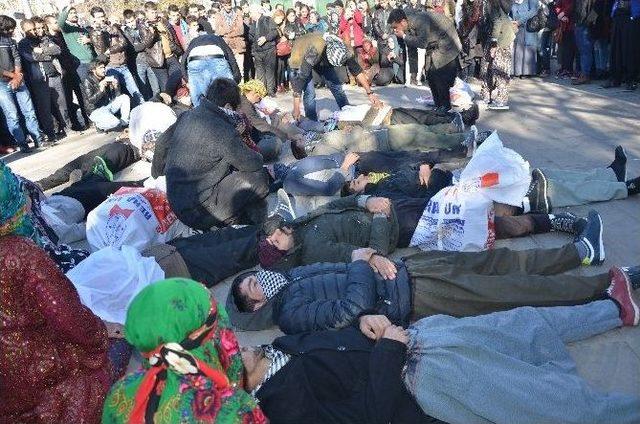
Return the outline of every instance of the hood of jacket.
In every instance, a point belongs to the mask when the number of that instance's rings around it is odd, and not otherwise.
[[[257,331],[267,329],[272,327],[276,324],[273,318],[274,308],[276,304],[279,301],[284,290],[271,299],[262,307],[256,311],[252,312],[241,312],[237,307],[234,301],[231,291],[228,292],[226,303],[226,309],[231,322],[237,329],[248,331]]]

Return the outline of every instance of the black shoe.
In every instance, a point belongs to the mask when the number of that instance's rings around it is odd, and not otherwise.
[[[601,86],[601,87],[606,89],[620,87],[621,85],[621,83],[612,81],[607,81],[606,83]]]
[[[540,169],[536,168],[532,171],[532,181],[523,201],[523,209],[524,213],[530,213],[549,214],[551,211],[551,207],[547,192],[548,188],[548,184],[546,178]]]
[[[603,263],[605,259],[605,252],[603,242],[603,228],[601,216],[597,211],[591,210],[588,214],[587,223],[582,231],[578,236],[576,242],[582,242],[587,249],[588,253],[583,260],[583,265],[599,265]]]
[[[633,289],[636,290],[640,289],[640,266],[634,266],[632,267],[620,267],[620,268],[628,278],[630,282]]]
[[[626,84],[625,91],[634,91],[637,89],[638,85],[638,84],[634,82],[630,82]]]
[[[627,171],[626,167],[627,163],[627,158],[625,150],[622,146],[618,145],[615,149],[615,157],[613,162],[609,166],[614,172],[619,182],[625,182],[627,178]]]
[[[296,216],[294,211],[290,200],[288,195],[284,189],[279,189],[277,192],[277,202],[275,210],[273,211],[271,215],[278,215],[285,221],[283,222],[289,223],[295,220]]]
[[[467,109],[462,111],[461,113],[463,120],[463,122],[467,125],[471,125],[475,124],[475,123],[479,117],[480,112],[479,111],[479,107],[477,103],[478,102],[473,102],[472,106],[471,107]]]
[[[493,132],[494,131],[486,130],[478,133],[476,144],[476,147],[479,147]]]
[[[627,181],[626,184],[628,192],[628,196],[640,194],[640,177],[637,177],[637,178]]]
[[[33,149],[27,145],[25,146],[19,146],[18,149],[19,152],[22,153],[28,154],[33,152]]]
[[[586,218],[579,218],[575,215],[569,212],[566,212],[557,214],[553,215],[549,215],[553,218],[550,218],[552,231],[569,233],[570,234],[580,234],[583,230],[587,222]]]
[[[67,137],[67,134],[65,130],[63,129],[59,131],[55,134],[55,139],[56,141],[60,141]]]

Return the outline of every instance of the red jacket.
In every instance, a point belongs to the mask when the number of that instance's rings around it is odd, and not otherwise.
[[[105,397],[110,387],[110,364],[107,358],[108,339],[105,325],[89,309],[82,305],[76,289],[44,251],[28,239],[16,236],[0,237],[0,347],[0,379],[2,386],[0,393],[0,422],[67,423],[99,423]]]
[[[359,10],[355,10],[353,17],[348,20],[345,18],[344,11],[340,18],[339,25],[338,34],[345,42],[348,46],[357,47],[361,47],[364,39],[363,20],[362,14]]]

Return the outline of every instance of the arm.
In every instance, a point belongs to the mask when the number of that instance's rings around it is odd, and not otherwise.
[[[61,55],[61,50],[60,46],[59,46],[51,40],[47,38],[47,44],[42,47],[43,49],[43,54],[49,56],[49,57]]]
[[[370,230],[369,247],[375,250],[381,255],[386,256],[390,253],[391,225],[390,219],[383,214],[379,213],[375,213],[373,218]]]
[[[58,16],[57,21],[58,25],[60,28],[62,33],[66,33],[71,32],[72,28],[67,22],[70,7],[69,6],[65,6],[61,11]]]
[[[278,29],[274,21],[270,18],[269,19],[269,25],[268,32],[264,35],[267,42],[269,42],[274,41],[278,39],[279,35]]]
[[[244,26],[243,22],[242,17],[239,13],[236,13],[236,15],[234,19],[232,27],[231,27],[228,35],[232,37],[242,37],[244,34]]]
[[[312,331],[343,328],[352,324],[362,312],[374,307],[376,298],[374,273],[367,262],[361,260],[355,262],[348,267],[347,275],[348,285],[343,299],[327,299],[319,300],[314,298],[311,291],[305,286],[312,282],[307,280],[306,284],[294,283],[287,292],[278,315],[278,324],[283,332],[290,334]],[[331,274],[323,274],[330,278],[335,278],[339,275]],[[319,281],[314,281],[313,284],[323,284]]]
[[[263,166],[263,160],[261,154],[251,149],[241,140],[237,131],[233,128],[218,128],[216,135],[220,140],[226,140],[225,146],[221,147],[224,160],[237,170],[243,172],[252,172],[259,171]],[[202,126],[202,134],[211,134],[211,129],[208,122]]]
[[[28,62],[35,62],[48,61],[52,59],[43,53],[34,53],[33,51],[34,47],[31,43],[28,38],[23,38],[18,44],[19,56],[24,60]]]
[[[285,132],[277,128],[270,124],[264,119],[263,119],[255,109],[255,107],[243,96],[240,107],[242,112],[246,115],[255,129],[262,133],[269,132],[273,133],[283,141],[288,139],[289,137]]]

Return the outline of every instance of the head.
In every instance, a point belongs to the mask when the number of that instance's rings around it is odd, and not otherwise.
[[[105,60],[99,59],[94,59],[90,64],[89,68],[91,73],[99,80],[101,80],[105,77],[106,73],[106,67],[107,63]]]
[[[178,7],[174,4],[170,4],[168,8],[168,19],[171,24],[175,25],[179,23],[181,19],[180,11]]]
[[[206,17],[207,12],[206,8],[202,5],[198,5],[198,12],[197,16],[201,18],[204,17]]]
[[[250,12],[249,10],[250,17],[253,21],[257,21],[263,14],[263,9],[260,5],[253,3],[250,6]]]
[[[124,25],[128,28],[132,29],[136,29],[137,26],[137,22],[136,18],[135,13],[132,9],[127,9],[123,11],[123,19]]]
[[[371,52],[374,48],[373,44],[371,40],[367,38],[366,37],[363,41],[362,47],[365,52]]]
[[[408,27],[408,21],[407,17],[405,13],[402,9],[395,9],[390,12],[389,17],[387,22],[394,30],[399,29],[403,31],[406,31]]]
[[[362,0],[358,2],[358,8],[361,12],[365,13],[369,11],[369,4],[367,0]]]
[[[267,91],[265,85],[261,80],[253,79],[240,84],[239,86],[242,94],[253,104],[259,103],[267,94]]]
[[[310,7],[305,4],[303,4],[300,9],[300,17],[305,19],[308,18],[310,11]]]
[[[275,10],[272,19],[273,19],[275,24],[279,26],[282,25],[285,20],[285,12],[282,10]]]
[[[272,7],[269,0],[262,0],[261,5],[263,10],[265,14],[268,14],[272,9]]]
[[[96,7],[91,8],[90,12],[92,23],[94,27],[99,28],[104,26],[106,22],[106,15],[102,7],[94,6]]]
[[[231,294],[235,304],[239,311],[246,313],[255,311],[266,304],[267,300],[261,285],[258,282],[255,270],[241,274],[234,279],[231,286]]]
[[[194,15],[190,15],[186,17],[187,26],[188,24],[188,29],[190,34],[197,34],[200,30],[200,25],[198,21],[198,17]]]
[[[67,16],[67,21],[74,24],[78,23],[79,20],[77,10],[73,7],[69,9],[68,18]]]
[[[229,13],[233,10],[233,6],[231,1],[229,0],[223,0],[220,2],[221,6],[222,10],[223,10],[227,13]]]
[[[356,178],[350,181],[346,182],[343,191],[342,195],[350,195],[355,194],[364,193],[366,187],[369,182],[368,176],[361,174]]]
[[[344,10],[344,3],[340,0],[336,0],[333,4],[335,10],[338,15],[342,15],[342,14]]]
[[[284,12],[285,10],[284,5],[281,3],[279,3],[275,5],[275,10],[277,11],[279,10]]]
[[[309,13],[309,22],[313,24],[315,24],[319,22],[319,15],[317,12],[313,11]]]
[[[288,23],[295,23],[297,19],[297,15],[294,9],[288,9],[286,12],[286,19]]]
[[[0,15],[0,35],[7,36],[11,37],[15,31],[16,25],[16,21],[12,18],[6,15]]]
[[[22,32],[24,33],[25,37],[31,38],[33,39],[37,38],[36,30],[35,28],[35,24],[32,19],[24,19],[20,24]]]
[[[155,2],[149,1],[145,3],[144,8],[145,17],[148,21],[155,22],[158,18],[158,14],[157,5]]]
[[[216,78],[210,85],[207,91],[206,98],[213,103],[220,107],[223,107],[235,111],[240,104],[240,90],[237,84],[233,80],[226,78]]]
[[[44,17],[44,19],[46,27],[48,33],[52,35],[56,34],[60,32],[60,28],[58,24],[57,19],[54,15],[48,15]]]
[[[46,32],[46,25],[44,21],[45,20],[40,17],[33,17],[32,20],[34,27],[36,36],[40,38],[44,36]]]
[[[188,5],[188,16],[198,16],[198,5],[196,4],[192,4]]]
[[[393,9],[400,7],[398,2],[395,0],[389,0],[389,7]]]
[[[379,5],[383,8],[387,8],[389,3],[389,0],[380,0]]]
[[[418,0],[409,0],[411,5],[411,6],[416,7],[418,4]]]

